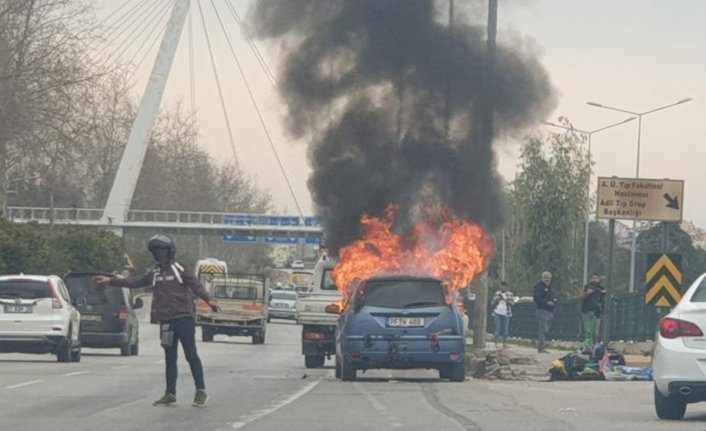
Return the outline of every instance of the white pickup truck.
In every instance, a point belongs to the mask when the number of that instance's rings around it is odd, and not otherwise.
[[[339,316],[334,314],[326,313],[325,308],[330,304],[342,301],[342,297],[333,280],[332,274],[337,262],[321,260],[316,264],[312,280],[312,285],[308,292],[299,292],[296,308],[296,317],[297,323],[302,325],[302,352],[305,358],[305,364],[307,368],[314,368],[323,366],[327,357],[331,358],[335,353],[335,332]]]

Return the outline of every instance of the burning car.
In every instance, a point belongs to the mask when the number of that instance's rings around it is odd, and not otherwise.
[[[465,381],[465,352],[466,330],[460,310],[455,306],[448,288],[439,277],[396,274],[374,276],[356,284],[352,288],[349,304],[342,311],[336,335],[336,376],[344,381],[354,381],[358,370],[377,369],[411,369],[416,368],[437,369],[441,378],[447,378],[455,382]],[[340,305],[331,305],[326,310],[335,314],[340,311]]]

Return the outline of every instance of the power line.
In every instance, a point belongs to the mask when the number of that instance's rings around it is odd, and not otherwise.
[[[231,128],[230,121],[228,116],[222,89],[211,44],[210,38],[206,24],[200,0],[196,0],[199,10],[200,17],[205,34],[209,55],[217,86],[220,101],[222,110],[225,120],[230,143],[235,161],[237,167],[239,164],[237,153]]]
[[[280,170],[282,174],[302,220],[304,219],[303,212],[294,192],[293,188],[278,153],[270,134],[258,105],[255,99],[251,88],[232,44],[222,20],[213,0],[209,0],[215,12],[221,28],[223,32],[240,74],[243,80],[250,99],[254,107],[271,149],[279,166]]]
[[[262,56],[249,31],[241,19],[235,8],[230,1],[226,1],[225,3],[227,7],[240,27],[260,66],[263,70],[266,76],[274,88],[276,88],[275,79],[263,56]]]

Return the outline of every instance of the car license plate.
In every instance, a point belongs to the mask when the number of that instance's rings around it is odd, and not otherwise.
[[[84,321],[93,321],[98,322],[102,321],[102,315],[81,315],[81,320]]]
[[[420,317],[388,317],[388,327],[424,327],[424,318]]]
[[[7,313],[32,313],[33,310],[31,305],[4,305],[4,312]]]

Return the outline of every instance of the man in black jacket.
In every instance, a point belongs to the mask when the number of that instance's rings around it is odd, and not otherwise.
[[[547,345],[546,337],[553,317],[553,313],[555,302],[551,287],[552,275],[549,271],[542,272],[541,280],[538,284],[534,286],[533,293],[533,297],[536,308],[536,312],[538,331],[538,338],[537,345],[539,353],[549,353],[546,349]]]
[[[156,266],[144,275],[125,279],[116,277],[96,276],[93,281],[100,285],[108,284],[119,287],[136,288],[153,286],[153,307],[156,319],[160,322],[160,338],[165,351],[166,381],[166,391],[163,397],[155,401],[152,405],[170,405],[176,403],[177,357],[178,344],[181,343],[196,386],[196,393],[192,406],[203,407],[208,399],[205,389],[203,366],[196,350],[193,294],[206,301],[217,312],[220,308],[217,302],[201,284],[191,268],[175,262],[175,246],[172,239],[164,235],[156,235],[149,240],[148,248],[157,262]]]

